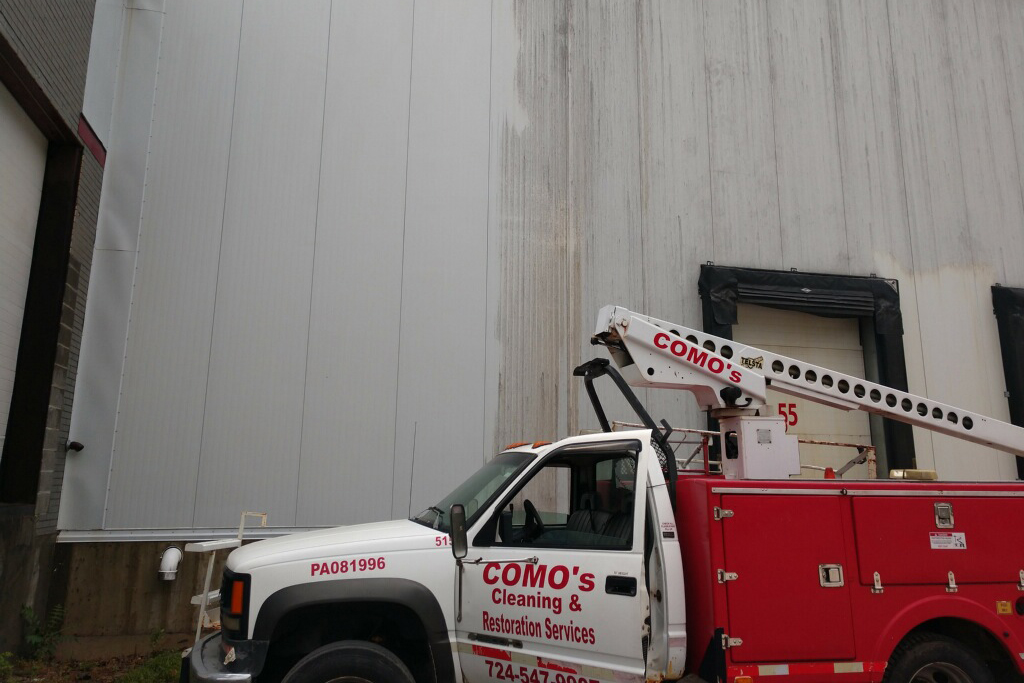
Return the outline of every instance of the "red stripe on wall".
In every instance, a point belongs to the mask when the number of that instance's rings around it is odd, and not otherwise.
[[[105,166],[106,150],[104,146],[95,133],[92,127],[86,119],[83,114],[80,114],[78,129],[78,134],[84,145],[89,150],[99,163],[101,167]]]

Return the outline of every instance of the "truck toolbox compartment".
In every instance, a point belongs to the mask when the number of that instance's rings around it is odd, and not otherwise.
[[[953,572],[956,584],[1004,582],[1019,582],[1024,563],[1024,499],[1013,497],[944,496],[938,490],[934,496],[855,497],[852,502],[860,584],[872,585],[874,572],[878,572],[883,585],[948,584],[948,572]],[[951,524],[937,519],[936,503],[951,506]]]
[[[847,563],[842,517],[843,500],[836,496],[723,495],[722,506],[733,511],[733,516],[723,521],[725,570],[737,576],[725,583],[728,603],[729,635],[742,639],[743,645],[732,650],[732,658],[738,662],[766,662],[821,661],[848,659],[854,656],[854,638],[849,579],[840,585],[824,585],[829,577],[822,578],[823,567],[845,567]]]

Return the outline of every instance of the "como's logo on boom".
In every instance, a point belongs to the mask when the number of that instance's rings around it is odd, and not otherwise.
[[[716,374],[722,374],[729,369],[728,380],[737,384],[741,382],[742,376],[739,370],[734,368],[732,364],[725,361],[716,356],[709,356],[709,352],[697,346],[689,346],[681,339],[672,339],[667,333],[660,332],[654,336],[653,342],[656,347],[668,350],[674,355],[681,359]]]

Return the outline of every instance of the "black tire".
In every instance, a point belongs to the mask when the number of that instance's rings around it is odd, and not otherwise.
[[[281,683],[414,683],[414,679],[405,665],[396,655],[381,646],[363,641],[343,641],[324,645],[303,658],[289,671]]]
[[[897,647],[889,661],[882,683],[996,683],[992,672],[976,654],[954,639],[939,634],[922,632],[909,636]]]

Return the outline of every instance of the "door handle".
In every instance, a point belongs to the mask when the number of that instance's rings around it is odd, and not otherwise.
[[[471,633],[468,634],[469,640],[501,646],[508,647],[523,648],[523,641],[483,634]]]
[[[606,577],[605,588],[606,593],[614,595],[632,596],[636,596],[637,592],[637,581],[635,577],[621,576],[610,575]]]

